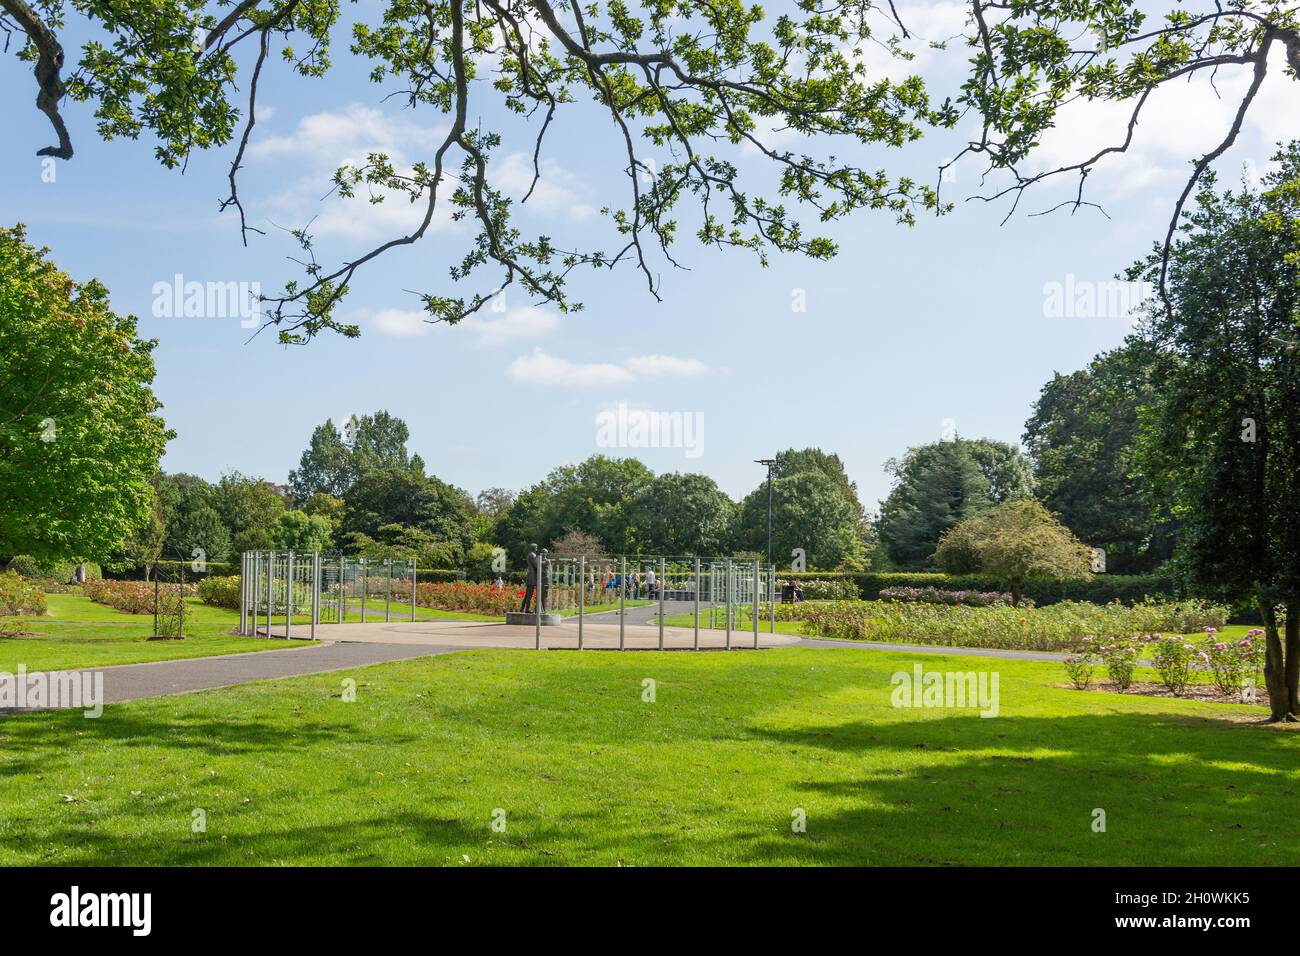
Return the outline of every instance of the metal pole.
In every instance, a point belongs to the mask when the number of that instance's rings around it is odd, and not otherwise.
[[[725,564],[725,596],[726,604],[725,609],[726,649],[731,650],[732,610],[732,558],[727,558]]]
[[[312,565],[312,590],[311,629],[311,639],[316,640],[316,629],[319,619],[320,605],[321,557],[320,552],[316,550],[313,554]]]
[[[772,463],[769,461],[767,478],[768,516],[767,541],[767,561],[770,565],[772,561],[772,528],[773,524],[772,515],[773,511],[772,486]]]
[[[411,620],[413,623],[416,619],[417,589],[417,567],[415,559],[412,559],[410,563],[411,581]]]
[[[769,598],[770,610],[769,633],[775,633],[776,615],[776,596],[775,573],[775,566],[770,564],[768,570],[769,582]]]
[[[362,582],[361,599],[361,623],[366,623],[366,603],[368,591],[368,561],[364,557],[360,559],[360,570]]]
[[[659,563],[659,572],[657,584],[659,593],[659,612],[658,619],[659,641],[659,649],[663,651],[665,644],[664,624],[665,610],[665,603],[664,599],[665,585],[666,561],[661,557]]]
[[[267,551],[267,605],[266,622],[267,638],[271,638],[271,624],[273,612],[273,597],[274,561],[275,551]]]
[[[241,559],[240,582],[240,602],[239,609],[240,613],[239,630],[240,636],[245,635],[246,631],[246,611],[247,563],[247,553],[241,553]]]
[[[389,623],[391,619],[392,574],[392,560],[390,557],[386,562],[385,622]]]
[[[535,650],[541,650],[541,625],[542,601],[541,597],[545,584],[547,568],[547,563],[539,554],[538,562],[537,589],[534,600],[535,630]]]
[[[290,550],[287,558],[286,581],[286,608],[285,612],[286,634],[286,640],[291,639],[291,621],[294,604],[293,595],[294,573],[294,552]]]
[[[257,626],[260,604],[260,588],[259,590],[261,567],[261,551],[255,551],[253,562],[253,579],[251,584],[252,602],[252,635],[257,637]]]
[[[697,556],[694,560],[694,605],[693,618],[694,634],[693,649],[699,650],[699,592],[701,584],[700,576],[701,566],[700,560]]]
[[[626,556],[621,556],[620,561],[619,592],[619,650],[625,650],[625,624],[624,620],[625,608],[626,578]]]
[[[716,615],[717,573],[716,561],[710,560],[710,593],[709,598],[710,620],[710,629],[714,629],[716,625]]]
[[[585,599],[586,577],[585,555],[579,557],[579,587],[578,610],[578,642],[579,650],[584,649],[584,637],[583,630]]]
[[[752,615],[753,619],[752,624],[755,649],[759,647],[760,592],[760,562],[755,559],[753,570],[754,577],[753,582]]]

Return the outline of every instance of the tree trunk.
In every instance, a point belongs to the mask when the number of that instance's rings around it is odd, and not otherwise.
[[[1264,670],[1265,682],[1270,701],[1270,722],[1294,721],[1294,682],[1288,683],[1288,670],[1294,671],[1295,666],[1300,665],[1300,659],[1293,650],[1284,656],[1283,645],[1278,632],[1276,612],[1272,600],[1260,599],[1260,608],[1264,623],[1266,645]],[[1286,629],[1289,643],[1296,630],[1297,621],[1294,615],[1288,614]]]
[[[1297,687],[1300,682],[1300,601],[1287,601],[1284,650],[1285,658],[1285,681],[1288,719],[1294,720],[1300,719],[1300,692]]]
[[[1012,578],[1009,582],[1009,587],[1012,598],[1012,607],[1019,606],[1022,596],[1022,582],[1016,578]]]

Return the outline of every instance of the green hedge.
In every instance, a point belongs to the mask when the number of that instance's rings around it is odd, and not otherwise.
[[[1117,599],[1128,606],[1148,596],[1183,596],[1173,578],[1167,575],[1123,575],[1101,574],[1082,580],[1029,580],[1024,583],[1023,593],[1038,605],[1048,605],[1067,600],[1088,602],[1097,604],[1110,603]],[[801,575],[778,570],[778,581],[791,577],[816,578],[825,580],[850,579],[856,583],[864,600],[876,600],[881,589],[901,587],[931,587],[948,590],[1006,591],[1006,582],[985,575],[955,575],[921,572],[876,572],[858,573],[836,572],[805,572]]]

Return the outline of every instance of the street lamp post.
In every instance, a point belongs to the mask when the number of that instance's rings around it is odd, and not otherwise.
[[[766,466],[767,470],[767,562],[770,566],[772,562],[772,507],[773,503],[772,496],[772,469],[775,459],[758,459],[755,463]]]

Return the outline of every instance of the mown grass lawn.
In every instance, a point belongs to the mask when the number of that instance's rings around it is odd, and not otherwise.
[[[0,671],[14,673],[21,664],[29,671],[94,667],[189,658],[284,648],[287,643],[239,636],[230,632],[238,627],[238,611],[208,606],[196,599],[187,600],[185,638],[181,640],[149,640],[154,628],[151,614],[129,614],[94,602],[78,594],[51,594],[47,596],[48,614],[38,617],[0,617],[0,624],[26,632],[23,636],[0,638]],[[309,646],[312,641],[295,642],[287,646]]]
[[[0,720],[0,864],[941,864],[1295,865],[1300,862],[1300,817],[1292,813],[1300,786],[1300,735],[1257,724],[1263,708],[1062,690],[1060,665],[844,649],[788,648],[757,652],[661,653],[479,651],[107,707],[97,721],[63,711]],[[924,669],[998,672],[1001,714],[984,720],[970,710],[893,708],[891,674]],[[347,677],[357,680],[355,703],[340,696]],[[806,833],[791,832],[796,809],[806,813]],[[1095,809],[1106,811],[1106,832],[1093,830]],[[655,682],[655,702],[643,701],[647,677]],[[194,833],[195,810],[203,811],[207,829]]]

